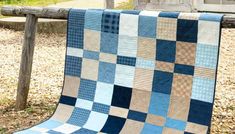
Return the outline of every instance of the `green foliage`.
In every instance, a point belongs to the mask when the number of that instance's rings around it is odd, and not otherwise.
[[[131,0],[128,0],[128,2],[124,2],[122,3],[117,7],[114,9],[118,9],[129,10],[134,9],[134,5],[133,2],[135,1]]]

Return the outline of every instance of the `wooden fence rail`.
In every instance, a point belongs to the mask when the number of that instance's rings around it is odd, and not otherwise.
[[[47,7],[43,8],[39,7],[29,7],[9,6],[5,6],[1,8],[1,14],[5,16],[22,16],[26,17],[25,30],[24,40],[22,54],[21,59],[20,72],[19,76],[17,92],[16,109],[18,110],[22,110],[26,108],[27,100],[28,93],[29,89],[31,74],[33,59],[33,57],[35,42],[36,26],[38,18],[42,18],[61,19],[67,19],[67,17],[69,9],[67,8],[59,8]],[[233,16],[224,16],[222,23],[222,27],[225,28],[235,28],[235,17]],[[113,1],[111,5],[110,3],[107,3],[107,6],[113,5]],[[105,0],[107,1],[111,1],[113,0]]]

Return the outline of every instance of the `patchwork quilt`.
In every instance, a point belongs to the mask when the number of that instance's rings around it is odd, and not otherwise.
[[[52,117],[44,122],[26,130],[18,132],[16,134],[59,134],[63,133],[68,134],[104,134],[102,133],[115,134],[121,133],[124,134],[184,134],[206,134],[210,128],[214,98],[219,48],[222,15],[205,13],[189,13],[167,12],[141,11],[101,10],[91,10],[71,9],[68,16],[67,47],[65,69],[65,76],[63,90],[56,110]]]

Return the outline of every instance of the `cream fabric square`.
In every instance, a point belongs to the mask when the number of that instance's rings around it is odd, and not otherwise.
[[[200,13],[180,13],[178,17],[178,19],[182,19],[191,20],[198,20],[200,16]]]
[[[119,35],[135,36],[136,38],[138,35],[138,23],[139,15],[125,14],[121,14],[120,17]]]
[[[65,76],[64,86],[63,93],[61,94],[68,96],[77,98],[75,97],[77,97],[80,84],[80,78],[71,76]]]
[[[75,48],[71,47],[67,47],[67,55],[77,57],[83,57],[83,49]]]
[[[158,17],[157,22],[157,39],[168,40],[172,41],[176,41],[177,25],[177,19],[172,18],[168,18]]]
[[[220,31],[219,33],[220,27],[219,28],[220,23],[218,22],[207,21],[199,20],[198,29],[198,43],[203,44],[212,45],[216,45],[216,47],[219,43],[219,41]],[[208,30],[209,29],[211,30]]]
[[[74,109],[74,107],[72,106],[61,104],[59,104],[53,116],[52,115],[52,119],[59,120],[57,121],[63,122],[67,122],[71,115]]]
[[[100,49],[100,33],[99,31],[84,29],[84,49],[86,50],[95,51],[99,51]]]
[[[121,131],[120,134],[140,134],[143,128],[144,124],[143,122],[136,121],[128,119],[127,119],[124,125],[124,126]]]
[[[199,134],[206,134],[208,129],[208,126],[206,126],[202,125],[189,122],[188,121],[186,127],[185,131],[192,133]]]
[[[127,118],[129,110],[124,108],[112,106],[110,108],[109,115],[117,116],[118,117]]]
[[[81,79],[82,78],[83,78],[91,80],[97,81],[98,76],[98,72],[99,62],[95,60],[87,59],[83,58],[82,67]]]
[[[152,91],[152,87],[153,77],[154,72],[153,70],[149,70],[140,68],[136,68],[135,71],[134,86],[135,90],[136,89],[147,91]]]

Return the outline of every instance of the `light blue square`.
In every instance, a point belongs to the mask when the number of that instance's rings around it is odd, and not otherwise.
[[[138,30],[139,28],[138,34],[139,32],[139,36],[152,38],[156,38],[156,29],[157,19],[156,17],[146,16],[141,16],[140,14],[139,21],[139,26]]]
[[[217,63],[218,50],[218,46],[209,45],[203,44],[198,44],[197,46],[196,57],[196,61],[195,65],[198,67],[204,67],[212,69],[216,69]]]
[[[75,108],[74,111],[73,111],[71,116],[67,122],[67,123],[77,126],[82,127],[87,121],[89,117],[91,111],[84,109],[79,108]]]
[[[28,129],[26,130],[20,131],[13,134],[41,134],[41,132],[36,131]]]
[[[132,57],[136,57],[137,55],[137,51],[138,37],[134,37],[123,35],[119,35],[118,46],[118,55],[121,56]]]
[[[193,99],[202,101],[212,103],[213,101],[214,96],[214,92],[215,80],[213,80],[206,78],[194,77],[193,81],[192,94],[191,98]]]
[[[146,123],[145,123],[143,128],[141,132],[141,134],[161,134],[163,130],[163,128],[159,126],[154,125]]]
[[[91,59],[95,60],[99,60],[99,53],[97,52],[92,51],[84,50],[83,54],[83,58]]]
[[[115,79],[115,85],[123,86],[124,87],[128,87],[132,88],[133,86],[134,77],[135,73],[135,67],[124,65],[117,64],[116,66]]]
[[[208,13],[202,13],[199,18],[199,20],[203,20],[210,21],[220,22],[222,18],[223,15],[222,14]]]
[[[145,69],[154,70],[155,68],[155,61],[150,60],[146,60],[142,58],[137,58],[136,65],[137,68],[141,68]]]
[[[152,92],[150,104],[149,109],[149,113],[160,116],[167,117],[168,110],[170,99],[170,95],[161,93]]]
[[[101,42],[100,51],[105,53],[116,54],[117,54],[118,40],[118,34],[115,34],[103,32],[101,34]]]
[[[116,65],[111,63],[101,62],[99,62],[99,69],[98,80],[102,82],[113,84],[114,83],[115,75],[115,71]]]
[[[165,127],[171,128],[179,130],[184,131],[186,127],[186,122],[182,121],[169,118],[166,119]]]
[[[95,97],[94,101],[102,104],[110,105],[112,100],[113,92],[113,87],[115,87],[111,84],[104,83],[100,82],[97,82],[97,87],[95,95]]]
[[[37,127],[49,129],[53,129],[59,126],[63,125],[64,124],[60,122],[55,120],[49,119],[51,120],[48,120],[38,125],[37,126]]]
[[[101,23],[103,11],[101,10],[87,10],[85,16],[85,23],[84,27],[87,29],[95,30],[100,31],[101,31]]]

